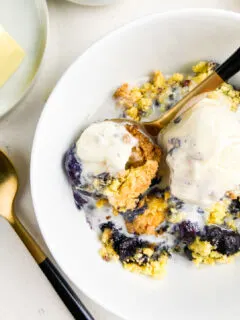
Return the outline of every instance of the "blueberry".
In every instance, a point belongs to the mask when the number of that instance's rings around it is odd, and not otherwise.
[[[82,171],[80,162],[77,158],[75,149],[76,149],[74,144],[68,151],[67,151],[64,157],[64,164],[65,170],[69,179],[70,183],[74,186],[78,186],[81,184],[80,180]]]
[[[184,252],[188,259],[191,261],[193,260],[192,252],[187,246],[184,248]]]
[[[109,180],[110,176],[110,174],[106,172],[104,172],[100,174],[96,177],[99,179],[104,181],[102,182],[106,182],[105,183]]]
[[[149,247],[149,243],[141,240],[136,237],[128,237],[115,228],[114,224],[112,222],[109,222],[105,223],[100,226],[100,229],[103,233],[104,229],[108,228],[112,230],[112,236],[113,248],[115,252],[119,255],[120,261],[125,261],[133,257],[138,249],[141,248]]]
[[[99,226],[99,227],[102,232],[106,229],[111,229],[111,231],[114,227],[114,224],[110,221],[105,223],[104,223]]]
[[[121,214],[127,222],[133,222],[135,218],[139,215],[143,214],[147,208],[147,205],[146,204],[142,206],[142,207],[134,209],[135,210],[128,210],[124,212],[120,212]]]
[[[160,234],[167,232],[169,228],[169,224],[165,222],[163,222],[157,229],[157,233]]]
[[[113,232],[113,247],[119,256],[121,261],[123,261],[133,256],[136,252],[138,248],[142,248],[147,245],[147,243],[142,241],[135,237],[128,237],[121,233],[117,230],[115,229]]]
[[[138,247],[138,241],[134,238],[128,238],[123,235],[119,236],[119,235],[114,234],[114,247],[115,251],[119,254],[120,260],[125,260],[128,258],[132,257],[135,253]]]
[[[238,252],[240,248],[240,235],[236,235],[235,233],[228,233],[230,234],[226,234],[220,242],[218,246],[218,251],[223,254],[229,255],[234,254]]]
[[[151,183],[150,188],[154,186],[155,185],[159,184],[161,182],[162,178],[163,177],[156,177],[152,179]]]
[[[158,186],[154,186],[149,190],[148,195],[150,195],[155,196],[160,198],[163,197],[164,193],[163,190],[159,189]]]
[[[232,200],[229,206],[229,212],[234,215],[238,214],[240,211],[240,197],[237,197],[237,199]]]
[[[176,197],[175,196],[171,196],[168,200],[168,203],[170,208],[174,208],[178,210],[182,208],[184,204],[184,202]]]
[[[84,205],[85,203],[86,205],[87,201],[86,197],[84,197],[84,195],[81,191],[77,190],[73,190],[73,195],[75,202],[76,205],[78,209],[81,209]]]
[[[176,118],[175,118],[173,122],[175,123],[173,124],[177,124],[181,122],[182,118],[180,116]]]
[[[198,206],[197,211],[199,214],[203,214],[204,212],[205,211],[201,208],[199,207]]]
[[[240,250],[240,234],[236,232],[224,229],[222,229],[218,227],[207,227],[206,226],[204,235],[200,238],[203,240],[206,240],[216,247],[216,250],[222,254],[228,255],[232,255],[234,254]]]
[[[193,242],[197,235],[199,231],[199,228],[197,224],[187,220],[182,222],[176,226],[177,236],[179,240],[187,244],[189,244]]]
[[[144,265],[148,263],[149,259],[149,257],[145,254],[143,254],[140,261],[137,261],[142,265]]]
[[[148,191],[148,195],[155,196],[159,198],[163,198],[164,197],[164,193],[167,191],[169,191],[169,188],[168,187],[164,189],[161,189],[156,185],[154,186]]]
[[[184,87],[188,87],[190,84],[191,80],[185,79],[187,80],[184,80],[181,82],[181,86]]]

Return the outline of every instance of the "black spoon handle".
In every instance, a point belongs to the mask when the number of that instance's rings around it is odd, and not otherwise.
[[[52,285],[68,309],[76,320],[94,320],[94,319],[90,314],[85,307],[81,302],[78,297],[57,269],[53,264],[47,257],[44,261],[39,264],[39,265],[41,269]]]
[[[240,46],[226,61],[216,68],[215,72],[225,81],[226,81],[236,74],[239,70],[240,72]]]
[[[94,319],[85,307],[76,294],[57,269],[50,260],[49,260],[33,238],[25,228],[16,216],[12,216],[15,217],[10,221],[12,226],[28,249],[51,284],[65,305],[73,316],[75,320],[94,320]]]

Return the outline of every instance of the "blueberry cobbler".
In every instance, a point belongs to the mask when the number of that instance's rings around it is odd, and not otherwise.
[[[174,106],[180,99],[214,70],[216,63],[210,62],[200,62],[192,67],[193,73],[188,75],[177,73],[166,77],[159,71],[154,72],[148,81],[136,87],[125,84],[118,88],[114,94],[119,117],[126,118],[124,122],[109,121],[95,122],[85,129],[79,138],[66,153],[64,160],[65,169],[72,188],[76,206],[84,212],[90,225],[97,233],[101,242],[100,256],[106,261],[120,261],[125,269],[158,278],[164,275],[167,262],[172,255],[182,255],[197,265],[204,264],[229,263],[240,251],[240,170],[238,169],[240,161],[240,120],[238,109],[240,102],[240,92],[227,82],[213,92],[207,94],[191,108],[180,115],[154,138],[150,137],[129,119],[137,121],[152,119]]]

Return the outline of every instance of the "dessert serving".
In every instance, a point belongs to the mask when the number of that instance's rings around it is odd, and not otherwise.
[[[187,93],[210,74],[217,65],[213,62],[199,62],[193,68],[193,74],[184,74],[176,73],[170,76],[165,76],[159,71],[154,72],[148,81],[132,87],[125,83],[116,90],[113,96],[115,100],[118,117],[125,118],[123,122],[110,121],[94,122],[82,132],[79,138],[67,151],[64,160],[65,170],[72,188],[76,206],[85,214],[91,228],[96,231],[101,243],[100,254],[105,261],[119,260],[126,269],[155,277],[163,277],[168,259],[175,254],[181,255],[198,265],[205,264],[225,263],[231,261],[240,251],[240,193],[239,189],[240,173],[238,166],[240,159],[240,118],[238,114],[238,107],[240,103],[240,92],[230,84],[226,83],[207,95],[178,117],[160,132],[157,138],[149,137],[136,122],[151,120],[172,107]]]

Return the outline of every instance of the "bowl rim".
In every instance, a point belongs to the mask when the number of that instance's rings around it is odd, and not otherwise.
[[[49,102],[51,102],[52,97],[60,86],[64,78],[68,75],[78,62],[81,59],[90,52],[98,47],[102,42],[106,41],[115,36],[139,25],[145,24],[155,19],[168,16],[172,17],[187,14],[196,14],[202,13],[215,15],[219,18],[224,17],[229,17],[240,21],[240,13],[229,10],[209,8],[186,8],[178,10],[170,10],[146,15],[138,18],[126,23],[103,36],[94,42],[80,55],[74,60],[61,76],[51,94],[46,102],[39,119],[36,128],[32,146],[30,168],[30,181],[31,193],[35,215],[40,229],[40,231],[45,243],[54,259],[63,272],[77,288],[93,301],[106,310],[124,319],[126,319],[124,315],[117,310],[114,310],[101,299],[100,297],[93,294],[89,291],[87,287],[83,288],[79,287],[70,274],[68,274],[66,269],[59,263],[58,258],[55,254],[52,244],[47,242],[47,231],[45,234],[45,229],[41,222],[40,215],[37,209],[36,198],[36,194],[34,186],[35,152],[37,148],[40,129],[41,125],[44,120],[45,114],[47,111]]]
[[[6,116],[7,115],[17,107],[24,99],[29,93],[33,87],[37,79],[41,69],[46,54],[46,50],[48,45],[49,39],[49,28],[50,24],[49,13],[47,4],[47,0],[38,0],[42,7],[41,7],[43,14],[43,28],[44,26],[42,33],[44,37],[43,38],[43,43],[42,50],[37,67],[35,70],[34,75],[31,80],[23,91],[16,99],[12,104],[10,104],[8,108],[2,113],[0,113],[0,119]]]

